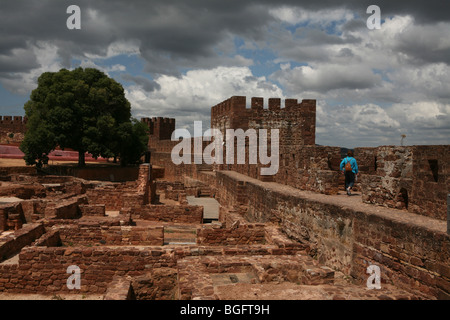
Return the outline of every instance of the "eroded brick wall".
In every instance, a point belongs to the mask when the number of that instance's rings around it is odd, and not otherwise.
[[[187,223],[196,223],[200,224],[203,223],[203,206],[185,205],[148,205],[144,206],[125,207],[121,210],[121,214],[130,214],[133,219],[140,219],[152,221],[166,222]]]
[[[310,190],[328,194],[337,194],[340,184],[340,177],[338,172],[340,159],[340,148],[315,146],[315,128],[316,104],[315,100],[304,100],[300,103],[294,99],[286,99],[284,108],[281,108],[281,99],[269,98],[268,109],[264,108],[264,100],[260,98],[251,98],[251,107],[246,109],[246,97],[239,97],[235,96],[211,108],[211,127],[220,130],[224,138],[227,129],[240,129],[244,130],[253,129],[258,133],[258,129],[268,129],[268,150],[270,151],[271,129],[279,129],[279,167],[276,175],[261,175],[261,168],[268,167],[272,164],[262,165],[259,158],[256,164],[250,164],[249,157],[250,150],[247,142],[245,149],[245,164],[238,164],[237,158],[238,154],[237,141],[234,141],[234,163],[226,163],[227,144],[223,149],[223,164],[215,164],[208,170],[232,170],[263,181],[272,181],[296,187],[305,190]],[[151,163],[157,166],[164,167],[164,179],[170,181],[182,181],[182,177],[186,176],[198,179],[205,169],[205,165],[195,164],[195,143],[193,137],[190,141],[191,148],[189,157],[191,164],[174,164],[171,158],[171,151],[180,142],[167,140],[160,140],[155,136],[151,136],[149,144],[152,153],[151,158]],[[201,149],[204,150],[211,142],[203,140]]]
[[[164,230],[163,226],[136,227],[137,226],[106,226],[95,223],[81,223],[74,225],[64,225],[60,227],[55,227],[59,234],[62,244],[68,246],[76,246],[87,245],[92,246],[97,245],[115,245],[119,246],[132,245],[145,245],[149,246],[156,245],[163,245],[164,239]]]
[[[246,108],[246,97],[240,96],[234,96],[211,108],[211,127],[219,129],[224,135],[227,129],[243,129],[244,131],[250,128],[257,129],[263,128],[280,130],[280,140],[286,144],[301,145],[315,145],[315,126],[316,100],[304,100],[298,104],[297,99],[286,99],[284,108],[281,108],[281,99],[274,98],[268,99],[268,108],[264,108],[264,99],[256,97],[251,98],[250,110]]]
[[[446,198],[450,190],[450,146],[410,146],[406,147],[386,146],[375,148],[355,148],[355,155],[361,168],[361,189],[364,202],[376,204],[401,209],[442,220],[446,220],[447,215]]]
[[[218,246],[237,245],[262,244],[265,243],[265,230],[263,224],[241,224],[243,225],[238,225],[227,228],[215,228],[211,226],[204,226],[198,229],[197,230],[197,243],[200,245],[214,245]]]
[[[202,255],[223,256],[250,255],[256,252],[260,255],[284,255],[286,251],[275,246],[260,246],[224,247],[198,246],[163,247],[159,246],[147,247],[29,247],[23,248],[19,255],[19,264],[0,265],[0,292],[19,293],[37,293],[41,294],[58,293],[77,293],[104,294],[115,276],[140,276],[162,267],[176,268],[178,260],[185,257]],[[72,265],[77,265],[81,270],[81,290],[68,290],[67,285],[67,280],[70,276],[67,272],[67,268]]]
[[[20,116],[0,116],[0,144],[20,144],[23,139],[26,129],[27,118]]]
[[[274,221],[278,223],[283,231],[291,238],[310,245],[310,255],[317,257],[321,263],[350,275],[363,282],[367,279],[366,269],[371,263],[380,266],[382,270],[382,281],[391,281],[395,285],[416,289],[441,298],[450,296],[450,270],[448,266],[450,261],[450,236],[443,232],[432,231],[425,228],[360,211],[344,208],[329,202],[322,202],[310,200],[300,195],[293,189],[276,190],[277,188],[262,184],[256,180],[248,180],[245,184],[245,193],[248,199],[246,217],[249,221],[262,222]],[[220,189],[233,188],[233,173],[222,172],[217,176],[226,175],[229,181],[225,184],[218,183],[218,194],[233,194]]]
[[[133,207],[151,203],[155,197],[156,187],[151,178],[151,166],[148,164],[143,164],[139,167],[138,180],[122,183],[115,183],[93,184],[86,189],[86,194],[89,200],[89,204],[96,205],[105,205],[107,211],[118,211],[125,207]]]
[[[172,118],[154,117],[152,118],[142,118],[141,121],[147,125],[149,129],[149,135],[154,137],[160,140],[170,140],[172,133],[175,129],[175,119]]]
[[[45,232],[44,226],[41,224],[28,224],[23,228],[15,231],[14,233],[2,238],[0,242],[0,262],[8,258],[17,253],[24,247],[31,244],[37,239],[42,236]]]

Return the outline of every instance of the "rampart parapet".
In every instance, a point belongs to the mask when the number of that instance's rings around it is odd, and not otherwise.
[[[173,118],[154,117],[150,118],[146,117],[147,118],[141,118],[141,122],[146,123],[149,129],[149,134],[160,140],[170,140],[172,133],[175,129],[175,119]]]

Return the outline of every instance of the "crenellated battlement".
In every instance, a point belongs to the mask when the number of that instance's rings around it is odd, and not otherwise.
[[[173,118],[155,117],[150,118],[146,117],[145,118],[141,118],[141,121],[147,123],[151,123],[155,124],[160,123],[175,124],[175,119]]]
[[[288,143],[311,145],[315,145],[316,100],[305,99],[300,102],[296,99],[285,99],[284,105],[281,98],[270,98],[265,102],[263,97],[251,97],[248,109],[246,96],[234,96],[212,107],[211,112],[211,126],[225,132],[226,129],[241,129],[246,130],[250,128],[254,128],[279,129],[284,141]]]
[[[21,142],[26,131],[27,117],[17,116],[0,116],[0,144],[6,144],[15,143],[17,144]]]
[[[247,108],[247,98],[244,96],[234,96],[212,107],[211,112],[212,117],[216,117],[231,114],[229,113],[251,114],[252,111],[264,110],[273,111],[286,111],[293,112],[306,108],[315,108],[316,100],[306,99],[299,103],[297,99],[285,99],[284,106],[283,108],[281,98],[269,98],[268,100],[267,109],[263,97],[252,97],[250,101],[250,108]]]
[[[21,133],[25,133],[26,129],[27,117],[17,116],[0,116],[0,131],[3,132]]]
[[[2,127],[15,126],[21,126],[26,124],[27,122],[27,117],[17,116],[0,116],[0,124]]]
[[[149,134],[161,140],[170,140],[172,133],[175,129],[175,119],[173,118],[154,117],[150,118],[146,117],[147,118],[141,118],[141,122],[146,123],[149,129]]]

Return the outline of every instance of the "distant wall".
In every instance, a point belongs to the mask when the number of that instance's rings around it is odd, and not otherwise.
[[[132,181],[137,180],[139,171],[139,167],[124,167],[107,165],[107,166],[100,165],[90,166],[83,168],[72,166],[67,166],[59,165],[57,166],[50,166],[45,170],[48,172],[55,175],[62,175],[71,176],[87,180],[110,181],[115,182],[119,182]]]
[[[268,100],[267,108],[264,108],[264,99],[257,97],[251,98],[250,110],[246,108],[246,97],[242,96],[234,96],[212,107],[211,112],[211,127],[219,129],[224,135],[227,129],[243,129],[244,131],[250,128],[256,129],[263,128],[280,130],[280,143],[288,145],[315,145],[316,100],[304,100],[300,103],[295,99],[285,99],[285,108],[281,108],[281,99],[277,98],[272,98]]]
[[[276,175],[261,175],[261,168],[271,166],[261,164],[259,158],[256,164],[249,164],[250,149],[247,141],[245,149],[245,164],[237,164],[237,143],[236,138],[233,146],[235,153],[234,164],[225,163],[228,144],[223,147],[224,164],[207,165],[194,163],[195,152],[194,147],[195,143],[191,140],[190,160],[192,164],[183,164],[175,165],[171,158],[171,151],[180,142],[168,140],[159,140],[152,136],[149,143],[152,154],[151,163],[157,166],[164,167],[164,179],[171,181],[182,181],[184,175],[197,179],[201,172],[207,170],[232,170],[263,181],[272,181],[292,186],[304,190],[309,190],[329,194],[336,194],[340,187],[339,165],[340,161],[340,148],[315,146],[316,100],[304,100],[299,102],[295,99],[286,99],[282,108],[280,99],[272,98],[268,100],[268,108],[264,108],[264,98],[251,98],[250,108],[246,108],[246,97],[234,96],[211,108],[211,127],[220,130],[224,136],[227,129],[240,129],[244,130],[253,129],[258,133],[258,129],[268,129],[268,149],[270,153],[270,130],[279,129],[279,167]],[[202,146],[202,151],[211,143],[203,141]]]
[[[172,134],[175,129],[175,119],[173,118],[154,117],[152,118],[141,118],[141,122],[145,123],[148,127],[149,131],[149,135],[159,140],[170,140]]]
[[[23,139],[26,129],[27,118],[20,116],[0,116],[0,144],[11,144],[16,145],[20,143]]]

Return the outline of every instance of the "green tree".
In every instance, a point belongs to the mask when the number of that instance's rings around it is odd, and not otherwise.
[[[116,132],[117,138],[112,148],[114,151],[114,155],[118,155],[120,159],[121,165],[124,166],[135,163],[137,158],[139,160],[143,153],[143,151],[147,151],[148,139],[148,126],[145,124],[133,118],[132,121],[123,123],[119,126]]]
[[[146,129],[141,125],[136,125],[137,121],[131,119],[131,107],[125,96],[122,85],[107,76],[99,70],[90,68],[78,68],[72,71],[63,69],[58,72],[45,72],[38,78],[38,87],[31,92],[30,100],[24,105],[25,113],[28,118],[26,134],[20,148],[25,154],[26,164],[41,166],[48,162],[48,154],[58,146],[63,149],[70,148],[79,152],[78,166],[85,166],[85,153],[89,152],[95,157],[120,157],[122,164],[136,162],[147,148],[147,144],[142,143],[148,140]]]

